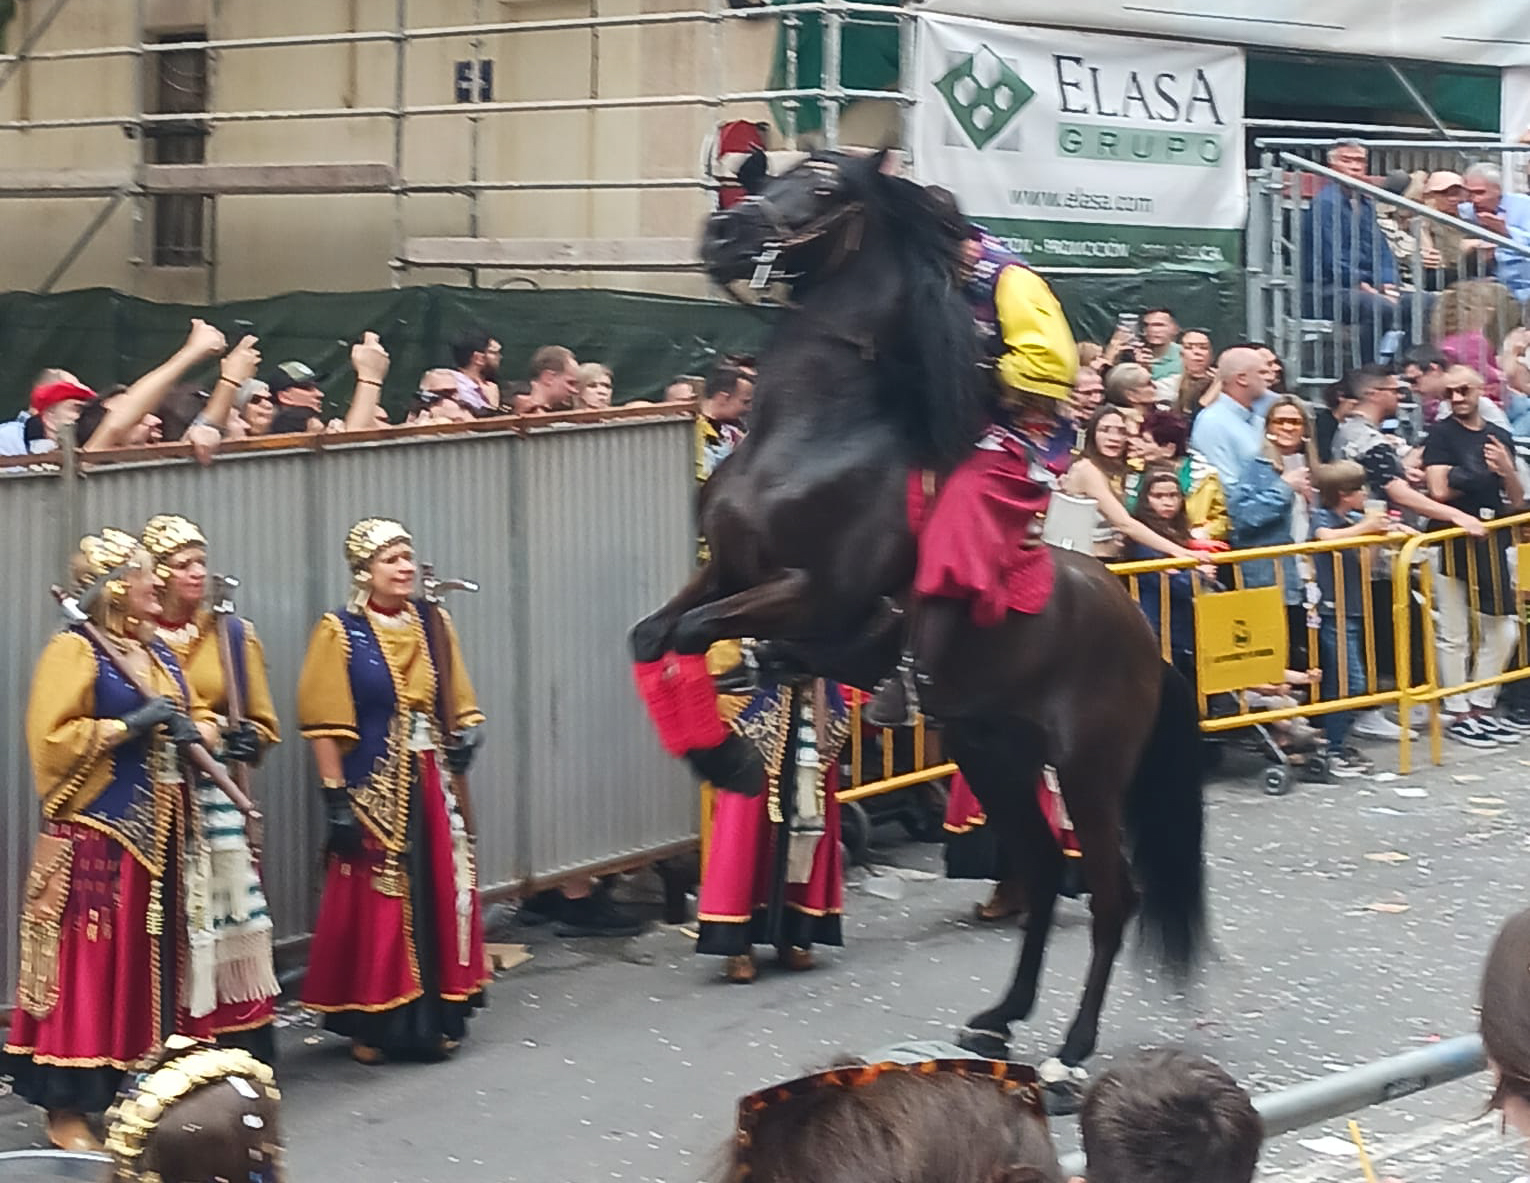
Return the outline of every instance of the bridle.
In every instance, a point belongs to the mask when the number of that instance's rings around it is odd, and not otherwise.
[[[847,256],[859,250],[864,230],[864,203],[860,201],[849,202],[816,218],[794,231],[777,208],[767,197],[755,196],[750,199],[777,236],[766,242],[754,259],[755,269],[749,285],[752,290],[762,290],[774,281],[789,278],[790,274],[779,267],[789,254],[799,248],[819,241],[848,222],[848,229],[837,244],[828,262],[829,270],[837,268]]]

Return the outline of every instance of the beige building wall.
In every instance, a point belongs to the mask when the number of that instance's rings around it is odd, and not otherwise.
[[[494,62],[494,99],[499,102],[558,102],[565,110],[480,114],[476,126],[471,105],[454,103],[454,63],[475,56],[471,37],[410,38],[405,48],[405,104],[450,108],[403,121],[403,175],[409,184],[484,181],[531,182],[697,177],[705,137],[719,121],[769,117],[763,103],[719,107],[701,99],[722,90],[751,91],[765,88],[775,33],[773,20],[483,34],[478,53]],[[158,299],[236,299],[298,289],[370,289],[390,286],[396,237],[454,237],[472,234],[472,202],[463,194],[218,196],[211,268],[153,267],[149,202],[124,201],[55,287],[106,286]],[[264,119],[218,123],[205,144],[212,164],[393,163],[396,120],[377,111],[395,107],[397,56],[393,43],[220,49],[208,66],[213,112],[331,110],[358,113],[332,119]],[[483,193],[477,204],[477,235],[489,238],[571,239],[693,236],[712,203],[702,191],[573,188]],[[393,30],[398,0],[145,0],[150,37],[205,28],[213,40]],[[140,67],[134,54],[102,60],[26,62],[0,94],[0,122],[134,115]],[[39,286],[105,203],[101,198],[0,199],[0,286],[13,289]],[[694,10],[699,0],[407,0],[412,30]],[[32,169],[133,170],[140,147],[119,125],[105,128],[0,130],[0,175]],[[36,46],[39,51],[134,44],[134,0],[70,0]],[[526,282],[700,293],[705,282],[696,275],[483,271],[484,286]],[[896,132],[896,107],[878,103],[847,112],[844,141],[876,143]],[[649,109],[593,109],[586,104],[641,95],[698,96],[697,102]],[[50,5],[48,0],[21,0],[8,44],[15,46]],[[467,282],[463,271],[408,269],[397,277],[404,283]]]

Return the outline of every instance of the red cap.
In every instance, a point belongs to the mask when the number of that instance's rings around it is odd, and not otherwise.
[[[69,381],[56,381],[35,387],[32,391],[30,401],[30,409],[33,414],[40,414],[50,408],[64,402],[73,401],[92,401],[97,397],[93,390]]]

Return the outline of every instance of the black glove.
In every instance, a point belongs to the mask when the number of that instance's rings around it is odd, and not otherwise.
[[[128,736],[135,739],[144,736],[158,726],[167,723],[180,712],[174,702],[169,697],[159,696],[147,700],[144,704],[122,716],[120,721],[126,726]]]
[[[334,788],[325,787],[324,791],[327,832],[325,852],[343,857],[354,857],[363,853],[363,831],[351,805],[348,789],[342,787]]]
[[[446,744],[444,750],[445,760],[448,770],[454,774],[463,774],[469,770],[483,741],[482,725],[473,725],[453,735]]]
[[[203,743],[202,733],[186,713],[176,710],[166,724],[166,731],[169,738],[177,747],[182,748]]]
[[[259,736],[253,724],[246,719],[236,727],[227,728],[222,733],[224,759],[252,765],[259,762],[262,750]]]

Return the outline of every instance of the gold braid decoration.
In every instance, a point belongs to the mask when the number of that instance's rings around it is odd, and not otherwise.
[[[114,1159],[113,1183],[160,1183],[157,1171],[142,1171],[140,1164],[148,1140],[171,1109],[197,1089],[233,1077],[245,1078],[259,1086],[272,1103],[281,1101],[272,1069],[241,1049],[206,1046],[178,1056],[167,1063],[151,1062],[145,1075],[125,1089],[105,1117],[107,1130],[105,1149]],[[193,1045],[183,1037],[173,1036],[165,1046],[170,1050]],[[263,1148],[273,1158],[277,1152],[275,1145]]]

